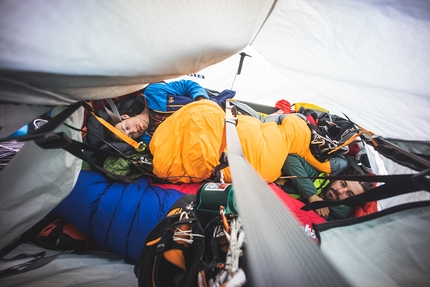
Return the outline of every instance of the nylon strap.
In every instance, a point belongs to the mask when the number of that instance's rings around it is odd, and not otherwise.
[[[324,207],[335,206],[344,204],[345,205],[355,205],[387,198],[399,195],[413,192],[423,190],[430,192],[430,168],[417,174],[403,175],[377,176],[360,176],[350,180],[361,180],[357,178],[366,179],[370,181],[374,181],[371,179],[381,179],[386,178],[386,183],[361,194],[343,200],[335,201],[321,201],[309,203],[302,207],[302,210],[312,210]],[[332,178],[343,177],[341,176],[336,176]]]
[[[121,117],[117,107],[111,98],[107,98],[106,100],[115,116],[120,120],[118,121],[121,121]]]
[[[0,142],[16,140],[19,141],[26,141],[36,139],[50,134],[71,115],[79,108],[81,107],[81,102],[76,103],[72,104],[58,114],[52,118],[45,124],[35,131],[33,134],[29,135],[20,136],[3,138],[0,139]]]
[[[101,117],[97,116],[92,108],[88,111],[103,125],[117,136],[122,140],[132,146],[136,151],[140,152],[145,150],[146,146],[147,145],[142,142],[138,142],[124,134]],[[91,106],[88,102],[87,105]]]
[[[364,133],[365,132],[361,131],[357,133],[351,137],[346,141],[345,142],[334,149],[328,152],[328,154],[331,154],[352,143],[356,138]]]
[[[104,105],[103,100],[99,100],[99,102],[103,107],[115,124],[121,122],[121,117],[117,108],[113,101],[109,98],[110,99],[106,99],[107,102],[112,110],[111,110]]]
[[[34,140],[37,145],[44,149],[52,149],[61,148],[67,151],[73,155],[87,162],[92,168],[94,170],[100,171],[101,173],[108,174],[112,176],[121,182],[128,183],[132,183],[137,185],[137,183],[131,179],[125,176],[114,174],[97,165],[93,163],[83,151],[82,149],[84,145],[77,141],[71,140],[63,131],[58,133],[52,133],[45,135],[41,138]]]
[[[56,133],[52,131],[54,130],[79,108],[82,106],[91,111],[91,107],[87,102],[81,101],[69,106],[47,122],[33,133],[22,136],[5,138],[0,139],[0,142],[13,140],[24,141],[28,141],[33,140],[40,147],[44,149],[52,149],[61,148],[67,151],[73,155],[87,162],[94,169],[104,174],[108,174],[115,178],[120,182],[138,184],[130,178],[123,176],[114,174],[95,164],[91,160],[83,151],[83,149],[95,152],[109,156],[118,156],[118,154],[94,147],[72,139],[63,132]]]
[[[1,260],[12,265],[10,268],[0,271],[0,278],[14,275],[23,273],[37,269],[44,266],[48,264],[60,256],[60,255],[69,253],[72,251],[63,251],[49,256],[45,256],[46,252],[44,251],[37,254],[20,254],[9,260]],[[15,266],[14,264],[15,260],[17,262]],[[23,264],[18,262],[23,261]],[[26,257],[29,260],[25,260]]]
[[[228,158],[238,209],[246,230],[247,240],[247,252],[249,256],[249,271],[246,275],[251,277],[254,286],[348,286],[344,278],[337,272],[333,266],[322,253],[318,247],[305,233],[295,218],[244,157],[236,129],[237,118],[232,118],[226,110],[227,116],[225,120],[228,152]],[[232,108],[227,101],[227,110]]]

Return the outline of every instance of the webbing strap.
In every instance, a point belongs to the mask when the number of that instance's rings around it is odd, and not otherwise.
[[[45,251],[35,254],[20,254],[8,260],[1,260],[4,266],[8,266],[5,269],[1,268],[0,273],[0,278],[14,275],[19,274],[26,272],[31,271],[44,266],[51,262],[60,256],[60,255],[69,253],[72,251],[64,251],[57,253],[53,255],[47,256]]]
[[[124,134],[101,117],[95,114],[94,110],[90,109],[89,112],[104,126],[112,132],[122,140],[132,146],[136,151],[141,152],[145,150],[146,146],[147,145],[142,142],[138,142]],[[87,103],[90,107],[91,105]]]
[[[108,98],[106,100],[112,110],[111,110],[104,105],[103,100],[99,100],[99,102],[103,107],[115,124],[121,122],[121,117],[117,108],[112,99]]]
[[[73,155],[87,162],[91,166],[93,170],[96,170],[104,174],[108,174],[112,176],[121,182],[128,183],[132,183],[137,185],[137,183],[131,179],[125,176],[114,174],[97,165],[93,163],[83,151],[82,148],[86,148],[88,146],[77,141],[73,140],[69,137],[63,132],[57,133],[52,133],[44,135],[42,138],[35,139],[35,143],[44,149],[52,149],[61,148],[67,151]]]
[[[121,117],[117,107],[111,98],[107,98],[106,100],[112,110],[112,111],[117,118],[121,121]]]
[[[69,106],[54,117],[52,118],[45,124],[38,129],[32,134],[22,136],[0,139],[0,142],[5,141],[17,140],[20,141],[28,141],[33,140],[40,147],[44,149],[54,149],[61,148],[67,151],[73,155],[85,161],[94,169],[104,174],[108,174],[115,178],[121,182],[137,184],[135,181],[125,176],[114,174],[95,164],[91,160],[82,150],[87,150],[108,156],[118,156],[118,154],[89,145],[72,139],[63,132],[52,132],[80,107],[83,106],[88,109],[92,108],[86,102],[80,101]]]
[[[41,138],[50,134],[71,115],[79,108],[81,107],[81,102],[73,103],[54,117],[50,119],[47,123],[43,125],[32,134],[28,134],[23,136],[19,136],[3,138],[0,139],[0,142],[10,141],[14,140],[21,141],[26,141]]]
[[[331,263],[327,260],[313,241],[307,236],[291,213],[279,199],[245,158],[242,151],[236,128],[237,119],[231,117],[228,112],[225,122],[228,153],[228,159],[239,212],[245,227],[247,239],[247,252],[249,256],[249,271],[246,275],[252,279],[253,286],[348,286],[344,278],[336,271]],[[230,103],[227,101],[227,109],[230,109]]]
[[[430,191],[430,168],[417,174],[401,175],[377,176],[334,176],[331,178],[350,180],[375,181],[384,181],[386,183],[361,194],[343,200],[335,201],[321,201],[309,203],[302,207],[302,210],[312,210],[324,207],[340,205],[356,205],[387,198],[399,195],[422,190]]]
[[[334,149],[328,152],[328,154],[331,154],[350,144],[354,141],[356,141],[354,140],[365,132],[361,131],[352,136],[342,144],[337,147]]]

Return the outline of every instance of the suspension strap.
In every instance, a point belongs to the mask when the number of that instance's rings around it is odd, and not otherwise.
[[[92,169],[96,170],[104,174],[108,174],[110,175],[119,181],[127,183],[132,183],[136,184],[136,182],[129,178],[124,176],[114,174],[93,163],[83,151],[83,149],[104,154],[110,156],[119,156],[115,153],[114,153],[94,147],[72,139],[63,132],[59,132],[55,133],[54,130],[79,108],[83,106],[88,109],[88,103],[81,101],[69,106],[38,129],[32,134],[22,136],[0,139],[0,142],[5,141],[17,140],[20,141],[28,141],[32,140],[40,147],[44,149],[57,149],[61,148],[67,151],[73,155],[85,161],[90,165]]]
[[[302,210],[312,210],[324,207],[335,206],[344,204],[345,205],[356,205],[387,198],[399,195],[413,192],[423,190],[430,192],[430,169],[428,169],[416,174],[397,175],[375,176],[332,176],[332,180],[340,179],[349,180],[376,182],[386,182],[384,184],[360,194],[343,200],[335,201],[321,201],[309,203],[302,207]]]
[[[287,285],[294,286],[348,286],[345,280],[322,253],[318,247],[303,231],[294,216],[279,199],[244,157],[236,129],[237,118],[226,117],[225,121],[228,152],[228,159],[239,212],[246,230],[249,259],[249,273],[254,286],[283,286]],[[227,101],[227,109],[232,108]]]

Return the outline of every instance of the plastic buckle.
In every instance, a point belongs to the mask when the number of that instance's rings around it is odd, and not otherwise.
[[[238,112],[236,106],[232,105],[230,101],[228,101],[230,100],[226,101],[226,111],[227,117],[226,121],[229,121],[233,123],[236,125],[237,121],[236,116],[237,118]],[[233,117],[235,118],[231,118]],[[234,123],[233,120],[234,119]]]

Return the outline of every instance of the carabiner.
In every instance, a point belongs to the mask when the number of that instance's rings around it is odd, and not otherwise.
[[[138,143],[138,147],[136,149],[137,152],[142,152],[146,149],[147,145],[141,141],[141,142]]]

